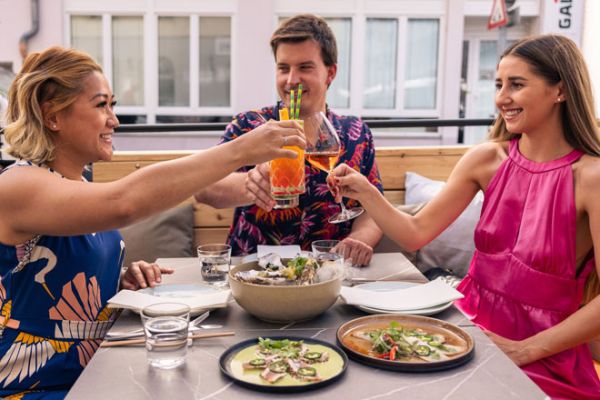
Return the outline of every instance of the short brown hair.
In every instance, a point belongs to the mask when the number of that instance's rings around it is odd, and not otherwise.
[[[284,20],[273,34],[271,38],[270,43],[274,56],[276,56],[277,49],[280,43],[299,43],[308,40],[313,40],[320,45],[322,58],[325,65],[330,66],[337,64],[337,46],[335,37],[331,29],[323,18],[310,14],[302,14]]]
[[[22,68],[12,83],[8,95],[9,105],[6,116],[7,122],[5,134],[9,154],[15,157],[25,159],[37,164],[45,163],[53,160],[54,146],[51,137],[52,133],[45,126],[42,109],[43,103],[49,103],[48,112],[54,114],[66,109],[76,101],[77,97],[84,89],[85,80],[94,72],[102,72],[101,67],[88,55],[77,50],[55,46],[38,53],[32,53],[25,60]]]

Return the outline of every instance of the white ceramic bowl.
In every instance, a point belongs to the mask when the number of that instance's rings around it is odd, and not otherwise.
[[[229,273],[229,283],[233,296],[237,303],[249,313],[260,319],[270,322],[295,322],[308,320],[324,312],[336,302],[341,289],[342,277],[314,284],[299,286],[293,285],[279,286],[263,285],[243,282],[235,278],[235,272],[255,269],[259,269],[256,261],[239,265],[231,269]]]

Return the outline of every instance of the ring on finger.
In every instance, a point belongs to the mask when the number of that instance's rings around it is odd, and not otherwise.
[[[282,147],[286,145],[287,141],[288,138],[285,136],[283,138],[283,142]]]

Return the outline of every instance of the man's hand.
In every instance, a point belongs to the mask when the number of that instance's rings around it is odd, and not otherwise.
[[[154,287],[161,282],[161,274],[171,274],[175,271],[170,268],[161,267],[155,263],[148,263],[144,261],[138,261],[133,263],[126,270],[122,277],[120,285],[121,289],[136,290],[148,287]]]
[[[270,170],[269,163],[264,163],[258,165],[247,173],[247,176],[245,182],[246,191],[256,205],[266,211],[271,211],[276,203],[271,196],[270,175]]]
[[[342,254],[345,260],[351,259],[353,266],[358,266],[360,267],[368,265],[370,263],[373,253],[373,248],[367,244],[359,240],[348,237],[340,242],[335,248],[335,252]]]

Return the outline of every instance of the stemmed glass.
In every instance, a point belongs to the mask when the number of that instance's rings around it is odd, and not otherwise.
[[[304,119],[304,127],[307,143],[305,151],[305,155],[310,164],[323,171],[330,174],[337,162],[341,153],[341,145],[340,140],[334,128],[323,112],[317,112]],[[337,214],[329,218],[329,222],[335,224],[347,221],[357,217],[363,213],[365,209],[358,207],[347,209],[342,201],[339,202],[341,211]]]

